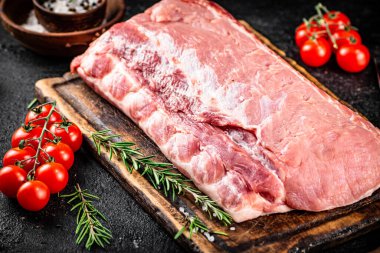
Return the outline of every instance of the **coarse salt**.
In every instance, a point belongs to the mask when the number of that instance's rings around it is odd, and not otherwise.
[[[27,17],[26,23],[22,24],[21,26],[26,29],[32,31],[42,33],[44,33],[48,31],[39,23],[37,18],[36,17],[34,10],[32,10],[29,14],[28,19]]]
[[[101,2],[97,0],[78,1],[80,0],[69,1],[65,0],[55,0],[54,2],[52,1],[48,1],[44,2],[44,7],[56,13],[62,13],[66,14],[75,13],[83,13],[88,11],[94,8]],[[83,8],[86,4],[87,8]]]
[[[214,236],[210,235],[210,233],[209,232],[205,232],[203,233],[210,242],[213,242],[215,240]]]

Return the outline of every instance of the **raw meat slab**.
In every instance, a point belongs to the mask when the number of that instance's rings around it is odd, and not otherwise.
[[[158,192],[143,178],[137,173],[130,174],[126,172],[122,164],[116,160],[109,161],[104,151],[100,157],[96,155],[94,147],[88,139],[91,131],[109,128],[114,132],[122,135],[123,139],[133,141],[140,147],[144,153],[156,155],[158,160],[165,161],[165,158],[159,150],[139,128],[125,116],[106,101],[93,92],[81,79],[68,75],[69,81],[62,78],[45,79],[37,82],[36,89],[37,97],[41,100],[56,100],[61,111],[71,120],[78,124],[85,134],[85,138],[95,155],[105,167],[154,219],[167,229],[170,234],[174,235],[182,226],[184,221],[178,209],[181,205],[200,216],[205,223],[211,228],[227,232],[230,237],[216,237],[215,242],[211,243],[204,236],[196,235],[190,241],[187,233],[178,240],[185,248],[195,252],[239,252],[243,251],[254,252],[301,252],[321,249],[333,246],[374,229],[380,227],[380,191],[375,192],[372,196],[352,205],[345,207],[323,212],[315,213],[300,211],[292,211],[288,213],[260,217],[254,220],[231,225],[235,227],[234,231],[224,228],[214,221],[210,221],[186,196],[180,198],[178,202],[173,203]],[[287,59],[293,67],[322,89],[326,90],[332,97],[338,99],[313,77],[291,59]],[[278,49],[265,38],[254,30],[252,30],[261,40],[280,55],[285,57],[284,53]]]
[[[371,195],[380,185],[380,131],[365,119],[322,91],[251,33],[227,12],[214,3],[203,0],[164,0],[125,22],[117,24],[95,41],[84,54],[74,59],[71,66],[73,72],[77,72],[89,86],[132,119],[158,146],[167,158],[184,174],[231,215],[235,221],[240,222],[273,213],[286,212],[292,209],[321,211],[351,204]]]

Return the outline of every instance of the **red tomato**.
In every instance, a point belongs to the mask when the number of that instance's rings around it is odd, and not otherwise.
[[[68,171],[72,166],[74,161],[74,154],[71,148],[66,144],[62,142],[58,142],[57,144],[50,142],[45,144],[42,149],[46,152],[41,151],[40,153],[39,160],[40,162],[44,162],[49,160],[49,156],[53,158],[54,158],[54,162],[62,164]]]
[[[55,136],[60,137],[62,142],[70,146],[73,151],[74,152],[78,150],[81,146],[82,142],[82,135],[81,131],[78,127],[78,126],[71,122],[63,122],[59,123],[56,123],[51,125],[49,129]]]
[[[344,29],[345,27],[350,25],[350,19],[343,13],[339,11],[331,11],[323,15],[324,20],[326,21],[329,26],[330,30],[332,33],[336,31],[337,30]]]
[[[301,47],[313,34],[315,38],[319,37],[323,37],[323,34],[316,32],[322,32],[323,30],[323,28],[318,26],[316,22],[312,22],[310,27],[308,29],[305,23],[304,23],[297,27],[295,34],[295,40],[298,47]]]
[[[26,116],[25,121],[25,125],[29,125],[29,122],[33,124],[42,126],[45,124],[45,120],[41,118],[46,117],[50,112],[52,108],[52,104],[47,104],[45,105],[36,107],[29,111]],[[59,113],[55,112],[53,112],[51,116],[48,124],[51,124],[55,122],[61,121],[61,117]]]
[[[18,162],[26,159],[30,160],[25,161],[18,165],[17,163],[17,166],[21,167],[28,172],[32,169],[34,165],[35,159],[32,157],[36,155],[36,151],[33,148],[29,147],[25,147],[21,149],[17,147],[9,150],[8,150],[4,156],[3,161],[3,166],[14,165]],[[33,159],[30,159],[28,158],[32,158]]]
[[[370,55],[369,51],[366,46],[365,46],[361,44],[360,45],[356,44],[357,45],[344,45],[338,49],[337,53],[336,54],[336,59],[339,66],[344,70],[348,72],[356,73],[361,71],[365,69],[366,68],[368,64],[370,59]]]
[[[35,149],[37,149],[39,142],[39,141],[35,139],[39,138],[42,132],[42,128],[40,126],[32,125],[28,125],[19,128],[14,132],[12,136],[11,143],[12,147],[18,147],[21,141],[24,140],[25,142],[24,146],[31,146]],[[41,146],[42,145],[47,141],[43,138]],[[34,139],[32,140],[26,141],[29,139]]]
[[[19,189],[17,193],[17,199],[19,204],[25,209],[31,211],[38,211],[44,208],[47,204],[49,200],[50,196],[50,192],[48,186],[44,183],[40,181],[35,180],[33,181],[29,181],[23,184]]]
[[[48,186],[49,189],[51,194],[54,194],[59,192],[63,190],[66,186],[67,185],[69,176],[66,168],[62,165],[58,163],[52,162],[44,164],[36,169],[35,178],[35,179],[40,181],[44,183]]]
[[[357,31],[353,30],[345,31],[347,30],[338,30],[333,33],[333,37],[335,38],[338,48],[339,48],[344,45],[353,44],[361,44],[362,42],[360,34]]]
[[[21,185],[25,182],[27,178],[27,174],[26,171],[19,167],[14,165],[4,166],[0,171],[0,191],[5,195],[8,197],[16,197],[18,189],[19,189]]]
[[[314,67],[318,67],[323,65],[327,63],[331,56],[332,51],[331,47],[325,38],[319,38],[315,39],[310,39],[304,43],[305,44],[301,47],[300,52],[301,58],[306,65]]]

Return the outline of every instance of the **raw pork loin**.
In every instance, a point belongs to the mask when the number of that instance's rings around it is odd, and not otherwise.
[[[240,222],[270,213],[284,212],[294,209],[317,211],[348,205],[372,194],[380,185],[380,131],[363,118],[322,91],[259,40],[227,12],[213,2],[198,0],[164,0],[126,22],[117,24],[93,43],[87,51],[72,62],[72,71],[78,73],[90,87],[125,113],[155,142],[168,159],[172,162],[204,192],[230,213],[235,221]]]

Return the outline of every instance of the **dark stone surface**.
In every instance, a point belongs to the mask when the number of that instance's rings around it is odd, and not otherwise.
[[[95,204],[109,219],[109,224],[115,238],[107,249],[111,252],[180,252],[184,250],[147,214],[140,207],[96,161],[85,147],[77,153],[75,167],[70,171],[71,179],[66,191],[70,193],[75,182],[79,182],[82,187],[101,197],[100,201]],[[0,27],[0,156],[4,154],[9,147],[11,133],[19,126],[24,116],[26,104],[33,98],[35,81],[42,78],[60,76],[68,70],[70,59],[58,59],[42,57],[24,48]],[[32,213],[22,210],[14,200],[9,200],[0,194],[0,251],[9,252],[79,252],[84,250],[83,246],[76,246],[73,233],[75,228],[75,214],[69,212],[69,206],[54,196],[46,209],[39,213]],[[238,18],[245,19],[291,57],[300,62],[297,50],[293,40],[293,31],[302,18],[312,14],[314,5],[318,1],[275,1],[269,0],[251,1],[232,1],[224,0],[219,2]],[[316,69],[307,69],[317,78],[340,97],[351,104],[371,120],[375,125],[380,126],[380,94],[372,64],[361,74],[348,74],[339,69],[332,59],[327,66]],[[377,1],[330,1],[325,3],[328,7],[346,12],[355,26],[359,27],[364,41],[372,50],[376,43],[373,39],[373,33],[377,31],[380,23],[377,7]],[[380,246],[380,229],[369,233],[328,251],[330,252],[368,252]],[[126,16],[142,11],[155,1],[143,1],[136,0],[127,2],[128,6]]]

